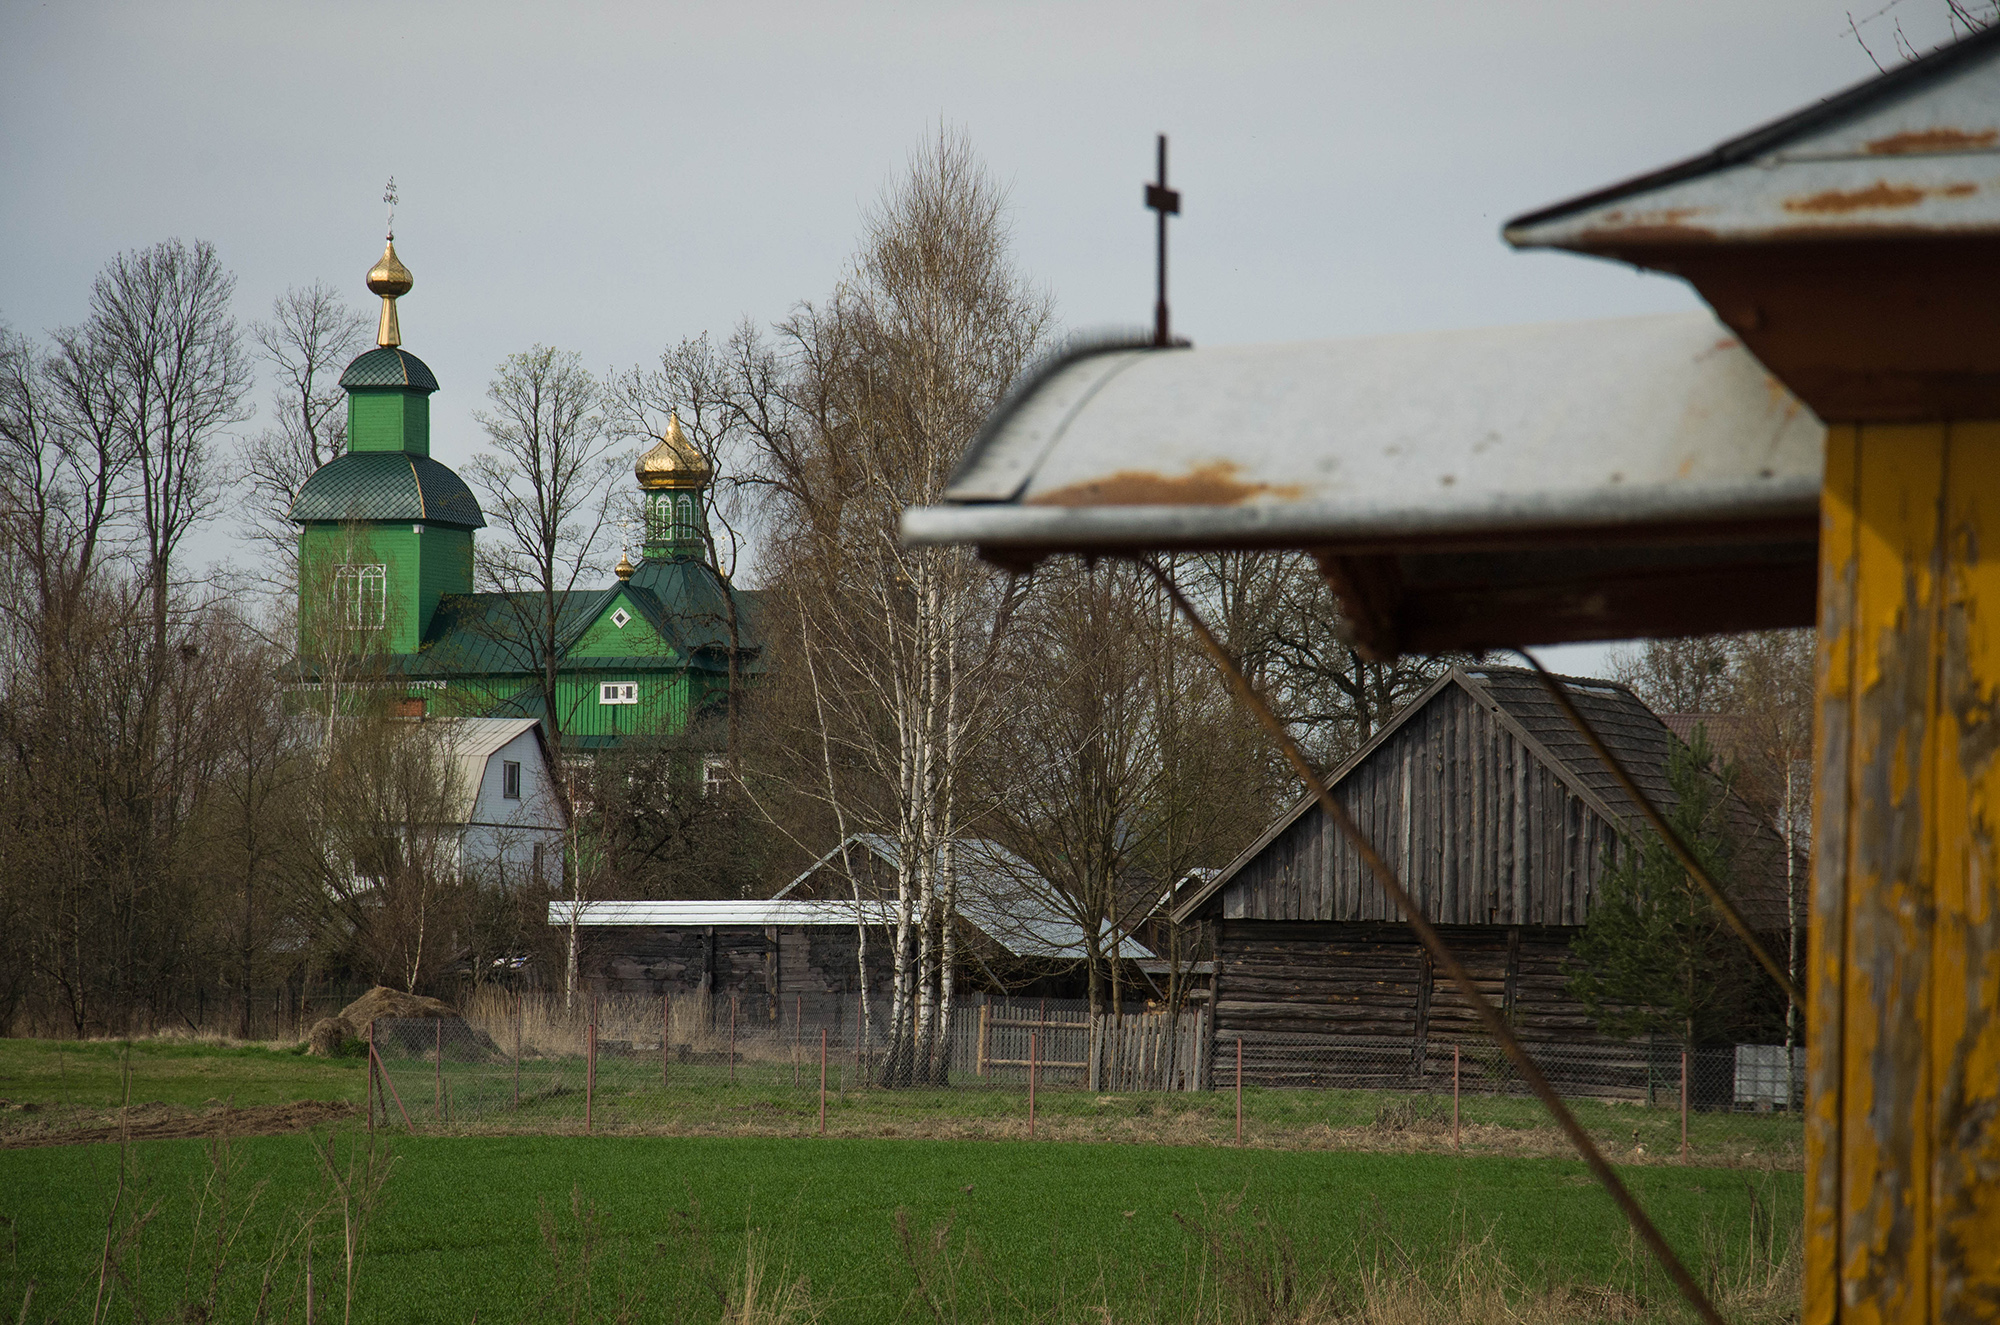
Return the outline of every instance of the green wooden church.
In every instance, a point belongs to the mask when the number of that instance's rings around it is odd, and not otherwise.
[[[430,457],[429,402],[439,383],[425,362],[402,348],[396,300],[412,288],[412,276],[395,254],[392,234],[381,260],[367,274],[368,289],[382,297],[377,347],[354,359],[339,379],[348,396],[348,450],[310,475],[293,502],[290,518],[299,525],[299,680],[309,689],[344,688],[350,696],[388,697],[392,710],[405,715],[531,717],[559,727],[567,746],[598,750],[638,737],[678,735],[726,698],[733,659],[737,685],[759,671],[756,592],[732,589],[715,569],[705,507],[713,469],[674,420],[634,469],[644,502],[644,544],[638,565],[621,553],[614,584],[561,595],[551,615],[540,594],[474,592],[474,536],[486,523],[475,495],[451,469]],[[557,682],[550,694],[543,662],[557,658]]]

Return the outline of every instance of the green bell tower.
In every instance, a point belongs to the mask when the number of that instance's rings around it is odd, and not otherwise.
[[[290,516],[299,526],[299,619],[301,656],[416,654],[443,597],[472,592],[472,532],[486,524],[476,499],[458,475],[429,456],[429,399],[439,385],[424,361],[402,349],[396,300],[413,288],[413,277],[396,255],[391,229],[383,256],[367,274],[367,287],[382,298],[377,347],[349,363],[339,382],[348,394],[348,450],[313,473],[295,497]]]

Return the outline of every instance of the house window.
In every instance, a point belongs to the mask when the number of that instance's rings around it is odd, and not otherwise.
[[[503,798],[517,800],[521,799],[521,764],[516,761],[503,761]]]
[[[333,588],[335,619],[340,626],[347,629],[381,629],[386,623],[386,564],[344,565],[336,567]]]
[[[704,757],[703,764],[703,792],[705,796],[716,792],[728,786],[731,781],[728,757],[724,754],[712,754]]]
[[[539,885],[545,882],[546,843],[537,841],[533,846],[532,876],[535,883]]]
[[[600,685],[600,703],[606,705],[638,703],[638,685],[633,682],[605,682]]]

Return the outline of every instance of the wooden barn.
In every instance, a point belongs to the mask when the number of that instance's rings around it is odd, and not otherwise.
[[[1431,921],[1528,1043],[1564,1047],[1552,1070],[1572,1087],[1615,1096],[1647,1089],[1649,1047],[1603,1039],[1565,989],[1564,958],[1597,897],[1609,849],[1638,825],[1638,812],[1528,671],[1494,667],[1457,668],[1432,686],[1332,775],[1329,787],[1388,858]],[[1175,904],[1175,921],[1207,920],[1215,924],[1214,1044],[1231,1059],[1241,1038],[1246,1080],[1268,1084],[1449,1085],[1453,1044],[1480,1049],[1475,1064],[1491,1062],[1486,1037],[1456,989],[1439,971],[1324,813],[1307,796],[1218,874]],[[1676,737],[1632,692],[1611,682],[1571,680],[1575,702],[1651,798],[1665,809],[1675,802],[1665,771]],[[1755,928],[1773,933],[1782,953],[1786,908],[1782,844],[1749,807],[1732,797],[1730,811],[1740,843],[1734,898]]]
[[[896,847],[891,839],[862,833],[824,855],[771,900],[609,901],[585,903],[578,921],[577,964],[584,988],[595,993],[706,998],[712,1011],[736,1003],[738,1014],[770,1020],[800,1012],[809,1019],[841,1019],[853,1014],[862,984],[861,947],[865,939],[868,989],[886,1008],[892,981]],[[970,839],[957,843],[960,990],[1070,997],[1081,995],[1086,982],[1084,933],[1022,861],[994,843]],[[1126,938],[1120,958],[1133,965],[1153,955],[1136,939]],[[570,925],[571,904],[554,901],[548,914],[551,926]]]

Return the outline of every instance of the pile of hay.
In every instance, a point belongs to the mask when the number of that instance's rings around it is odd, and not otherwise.
[[[323,1019],[313,1025],[307,1036],[308,1053],[318,1056],[336,1056],[345,1042],[361,1038],[371,1021],[436,1020],[456,1024],[446,1028],[445,1033],[457,1046],[470,1042],[487,1051],[495,1051],[490,1039],[465,1023],[460,1013],[443,1001],[377,985],[341,1010],[337,1016]]]

